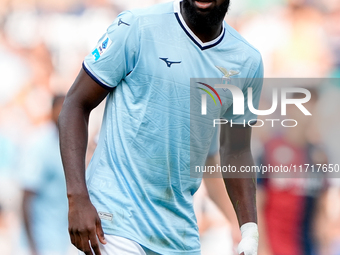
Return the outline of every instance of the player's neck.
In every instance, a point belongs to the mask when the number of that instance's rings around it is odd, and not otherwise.
[[[184,9],[182,5],[181,6],[181,13],[183,18],[185,22],[191,30],[203,43],[211,41],[217,38],[221,33],[223,28],[222,23],[223,23],[223,19],[216,25],[214,26],[204,27],[193,24],[190,20],[186,14],[186,10]]]

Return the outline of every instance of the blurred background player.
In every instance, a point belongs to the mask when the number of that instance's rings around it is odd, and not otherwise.
[[[22,164],[23,177],[22,182],[23,193],[22,208],[25,233],[29,250],[28,254],[33,255],[64,255],[68,253],[71,244],[68,236],[66,188],[63,171],[59,150],[59,137],[56,123],[65,97],[60,95],[53,98],[51,116],[51,121],[42,126],[27,149]]]
[[[16,168],[15,160],[16,156],[16,152],[17,148],[13,143],[8,137],[2,135],[0,130],[0,253],[4,255],[9,255],[13,254],[14,239],[17,235],[15,228],[18,227],[18,222],[14,216],[18,212],[18,208],[15,203],[11,202],[20,198],[20,192],[18,192],[18,187],[17,183],[13,180],[13,173]]]
[[[320,197],[326,187],[325,175],[321,173],[305,173],[305,164],[315,165],[327,163],[327,158],[320,145],[313,121],[313,117],[307,117],[294,105],[287,105],[287,118],[294,119],[298,122],[298,126],[291,128],[282,128],[281,132],[269,139],[264,145],[264,149],[262,152],[262,159],[260,163],[266,166],[289,166],[303,166],[303,172],[300,174],[300,169],[288,176],[280,176],[275,173],[267,173],[264,179],[259,179],[258,197],[259,219],[261,223],[260,233],[261,237],[260,241],[259,254],[266,255],[308,255],[319,254],[320,250],[320,244],[317,234],[319,230],[315,222],[319,221],[319,211]],[[306,108],[312,112],[315,112],[315,105],[317,101],[317,92],[313,89],[309,89],[312,95],[311,100],[305,104]],[[300,94],[294,94],[292,98],[299,98]],[[321,222],[325,222],[324,218]]]

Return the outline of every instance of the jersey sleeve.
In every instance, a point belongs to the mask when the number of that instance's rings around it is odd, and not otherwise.
[[[216,155],[219,151],[220,143],[219,139],[220,137],[220,128],[218,124],[215,128],[211,143],[208,154],[208,156],[212,156]]]
[[[245,81],[246,83],[242,91],[244,96],[244,115],[234,115],[233,112],[233,105],[229,107],[223,116],[223,117],[230,122],[231,120],[233,124],[244,124],[245,122],[246,126],[250,120],[251,122],[248,124],[254,124],[256,123],[257,115],[251,112],[248,106],[248,88],[252,86],[252,97],[253,95],[252,101],[253,107],[258,110],[259,105],[262,88],[263,82],[263,71],[264,73],[262,58],[260,62],[260,63],[253,77]]]
[[[138,18],[130,12],[124,12],[119,14],[115,21],[109,26],[106,33],[102,36],[97,45],[90,54],[87,55],[83,63],[83,68],[89,76],[104,88],[111,89],[117,86],[123,78],[129,74],[133,69],[138,58],[139,48],[139,39]]]

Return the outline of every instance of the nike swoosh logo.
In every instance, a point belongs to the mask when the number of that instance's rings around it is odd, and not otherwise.
[[[179,64],[182,62],[180,61],[175,62],[173,61],[168,61],[168,58],[159,58],[162,60],[166,63],[169,68],[170,68],[172,64]]]
[[[118,22],[118,26],[120,26],[122,24],[129,26],[131,25],[127,23],[123,21],[122,21],[121,17]]]

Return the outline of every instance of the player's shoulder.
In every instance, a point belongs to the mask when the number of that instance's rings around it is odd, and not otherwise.
[[[173,2],[166,2],[168,3],[163,3],[144,8],[133,9],[131,10],[125,11],[119,14],[118,17],[123,17],[127,19],[130,19],[130,21],[138,21],[139,23],[145,21],[149,21],[153,19],[154,18],[164,18],[167,16],[165,15],[170,15],[174,13],[173,4]]]
[[[262,62],[262,57],[260,51],[257,49],[251,44],[238,32],[232,27],[225,22],[226,37],[230,40],[235,40],[238,46],[238,47],[242,47],[243,49],[248,55],[249,56],[253,58],[254,62],[258,64],[259,66]]]

